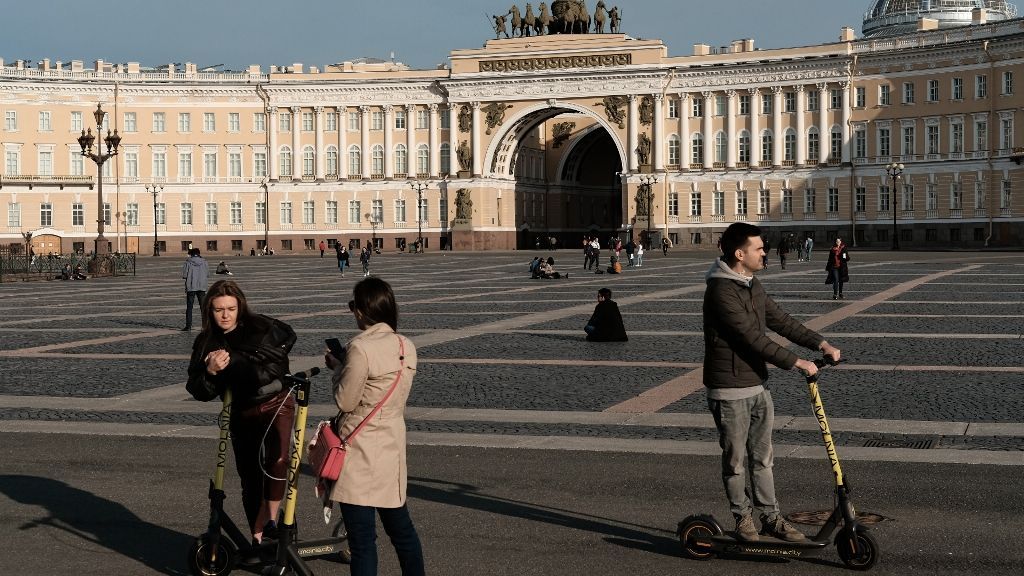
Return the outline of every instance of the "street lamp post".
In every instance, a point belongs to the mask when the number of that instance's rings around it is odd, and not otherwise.
[[[103,199],[102,186],[103,182],[102,167],[105,162],[117,154],[121,139],[116,129],[111,133],[108,129],[106,137],[102,139],[107,147],[107,153],[102,153],[102,144],[97,144],[97,152],[93,154],[92,149],[94,143],[102,134],[102,124],[106,114],[99,103],[94,113],[97,129],[97,136],[92,135],[91,128],[87,132],[83,130],[81,135],[78,139],[81,149],[82,156],[91,159],[97,166],[97,184],[98,196],[97,209],[98,213],[97,222],[98,235],[95,240],[94,254],[97,257],[108,252],[107,241],[104,235]]]
[[[145,186],[147,192],[152,194],[153,198],[153,221],[154,233],[153,256],[160,256],[160,253],[158,239],[158,228],[157,205],[158,194],[163,191],[163,186],[154,184]]]
[[[658,181],[656,176],[640,176],[640,188],[641,196],[646,202],[646,220],[646,231],[644,240],[648,245],[644,249],[650,249],[649,243],[651,239],[651,223],[653,216],[653,197],[654,199],[653,185]]]
[[[417,218],[418,228],[417,251],[422,251],[423,247],[422,226],[422,197],[423,191],[429,188],[429,182],[423,182],[418,181],[414,182],[410,182],[411,189],[415,190],[417,194]]]
[[[898,235],[896,210],[897,208],[896,201],[896,182],[901,176],[904,170],[904,165],[900,163],[891,163],[886,165],[885,169],[892,183],[890,196],[891,200],[891,206],[893,214],[892,241],[892,250],[900,250]]]

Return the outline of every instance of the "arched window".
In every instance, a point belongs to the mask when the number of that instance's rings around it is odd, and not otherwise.
[[[429,148],[427,144],[421,144],[417,146],[417,174],[428,174],[430,170],[429,161]]]
[[[442,174],[452,174],[451,165],[451,153],[450,144],[446,143],[441,143],[439,155],[440,163],[440,170]]]
[[[292,177],[292,152],[290,147],[286,146],[281,146],[279,154],[280,177]]]
[[[394,170],[396,174],[408,174],[408,156],[407,147],[403,144],[399,144],[395,147]]]
[[[702,133],[695,133],[691,135],[691,163],[699,165],[703,163],[704,153],[704,139]]]
[[[680,140],[678,136],[673,134],[667,138],[668,165],[680,165]]]
[[[313,146],[306,146],[303,150],[303,177],[311,177],[315,176],[315,152]]]
[[[329,146],[326,150],[325,161],[326,159],[326,176],[338,177],[338,170],[339,166],[338,161],[338,149],[334,146]]]
[[[797,140],[795,131],[791,128],[786,130],[784,144],[784,161],[795,161],[795,159]]]
[[[715,136],[715,162],[719,162],[723,163],[727,161],[728,143],[728,139],[726,135],[723,131],[718,131]]]
[[[382,145],[376,144],[371,149],[371,175],[376,176],[382,176],[384,173],[384,149]]]
[[[769,130],[764,130],[761,134],[761,158],[763,162],[772,163],[774,162],[774,140],[773,133]]]
[[[360,176],[362,172],[361,161],[361,151],[359,146],[353,144],[348,148],[349,166],[349,176]]]
[[[751,158],[751,143],[749,131],[743,130],[738,134],[738,161],[741,162],[749,163]]]

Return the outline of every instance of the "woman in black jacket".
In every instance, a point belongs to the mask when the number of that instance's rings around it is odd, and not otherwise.
[[[289,453],[296,402],[279,379],[289,372],[288,355],[297,338],[290,326],[267,316],[254,314],[249,310],[244,294],[234,281],[223,280],[215,283],[207,293],[203,306],[202,332],[195,339],[189,368],[187,389],[197,400],[210,401],[229,388],[232,393],[230,424],[232,446],[241,483],[243,506],[255,543],[276,535],[276,519],[285,491]]]
[[[837,237],[833,246],[830,250],[827,260],[826,267],[827,277],[824,283],[833,285],[833,300],[844,298],[843,293],[843,284],[849,282],[848,264],[849,258],[847,247],[839,237]]]

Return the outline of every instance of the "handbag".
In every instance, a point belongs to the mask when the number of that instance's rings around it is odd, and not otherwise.
[[[354,441],[355,437],[372,417],[376,415],[395,390],[404,372],[404,343],[399,336],[401,367],[396,378],[383,398],[355,429],[344,438],[340,437],[337,431],[338,418],[320,422],[307,450],[309,463],[313,471],[314,477],[321,481],[333,482],[339,478],[342,470],[349,445]]]

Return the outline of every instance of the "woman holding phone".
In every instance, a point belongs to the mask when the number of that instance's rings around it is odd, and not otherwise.
[[[369,419],[349,446],[342,474],[330,489],[330,499],[340,503],[351,552],[351,575],[356,576],[377,575],[376,517],[379,516],[397,554],[403,576],[420,576],[425,573],[422,547],[407,507],[406,429],[404,412],[417,366],[416,349],[410,340],[397,334],[398,311],[392,287],[380,278],[368,277],[353,286],[353,299],[347,303],[361,332],[348,342],[342,360],[329,351],[325,355],[326,366],[333,371],[333,392],[339,411],[339,435],[344,439],[380,405],[379,411]]]

